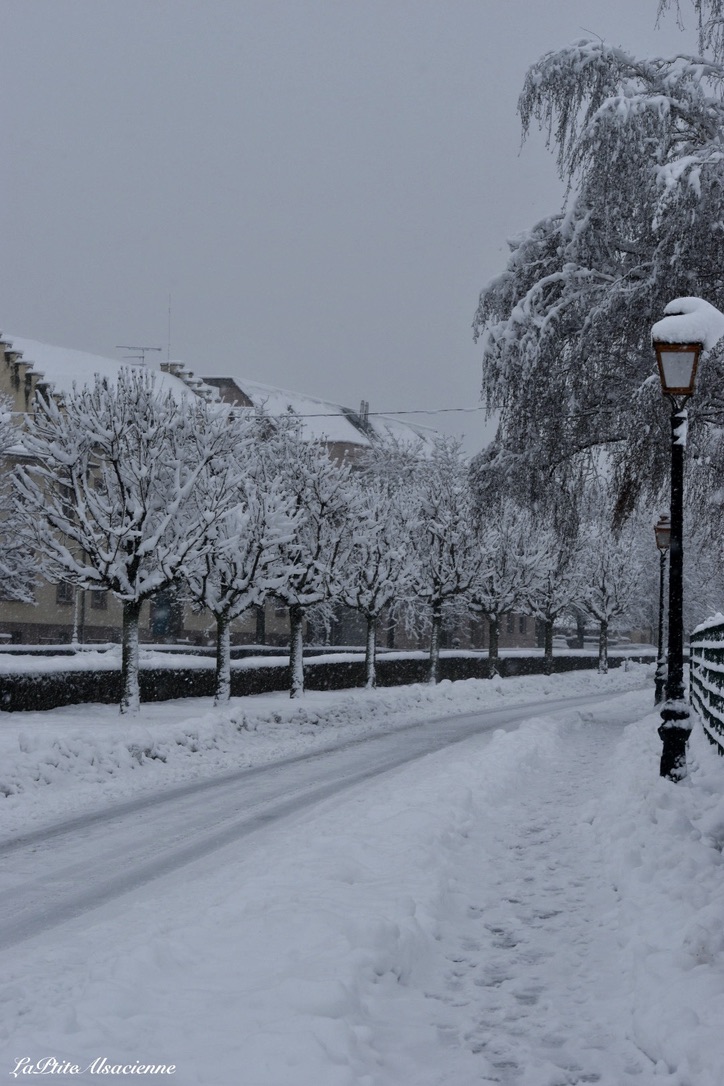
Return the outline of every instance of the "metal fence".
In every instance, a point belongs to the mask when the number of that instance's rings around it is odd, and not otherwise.
[[[690,668],[690,701],[700,714],[706,734],[720,754],[724,755],[724,616],[718,615],[703,623],[694,630],[691,639]]]

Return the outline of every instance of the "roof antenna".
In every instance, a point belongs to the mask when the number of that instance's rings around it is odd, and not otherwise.
[[[162,351],[162,347],[148,346],[124,345],[116,345],[116,349],[138,352],[124,357],[130,359],[134,359],[140,361],[141,365],[146,365],[146,353],[153,351]]]
[[[171,292],[169,292],[168,299],[168,314],[167,337],[167,363],[170,362],[171,348],[171,331],[172,309],[172,297]]]

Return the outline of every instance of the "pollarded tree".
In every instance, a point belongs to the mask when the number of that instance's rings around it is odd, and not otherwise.
[[[18,470],[17,481],[24,521],[35,538],[44,572],[52,580],[65,580],[83,588],[110,591],[121,601],[123,610],[121,712],[136,712],[139,707],[139,618],[142,603],[180,580],[190,565],[209,548],[209,535],[238,499],[233,424],[227,410],[185,393],[177,397],[159,390],[151,373],[123,368],[114,384],[97,376],[94,385],[77,388],[60,404],[51,397],[39,397],[34,414],[28,418],[23,442],[33,461]]]
[[[493,679],[499,672],[499,637],[501,616],[524,609],[546,567],[546,551],[533,528],[530,512],[505,499],[491,516],[488,511],[478,515],[478,541],[484,560],[469,593],[471,609],[487,618],[489,630],[489,677]]]
[[[586,587],[583,560],[583,539],[578,531],[561,532],[550,528],[540,533],[540,543],[545,555],[542,561],[540,573],[527,595],[526,611],[542,624],[544,633],[544,674],[551,675],[553,667],[553,635],[555,623],[584,601]]]
[[[354,497],[350,484],[350,466],[346,463],[339,464],[330,459],[323,443],[303,440],[288,430],[284,437],[284,448],[279,461],[279,477],[283,493],[289,498],[296,521],[294,537],[279,547],[279,581],[273,595],[288,607],[290,623],[290,697],[300,697],[304,691],[303,628],[305,613],[340,594],[340,583],[353,543]]]
[[[724,66],[694,57],[640,59],[603,42],[584,41],[543,57],[528,73],[519,106],[525,130],[536,120],[556,147],[560,172],[569,187],[565,208],[515,239],[507,270],[482,291],[474,332],[483,344],[483,390],[489,406],[501,411],[496,455],[510,472],[532,477],[575,464],[589,450],[607,448],[619,495],[618,518],[629,512],[642,487],[655,491],[667,476],[667,421],[656,380],[649,338],[651,327],[672,297],[698,295],[720,305],[724,295],[724,188],[721,184],[721,163],[724,152]],[[711,352],[692,406],[692,418],[724,419],[724,367],[720,353]]]
[[[410,519],[410,537],[414,559],[412,593],[428,607],[431,622],[429,682],[438,682],[440,642],[445,607],[465,597],[479,577],[484,558],[474,528],[475,510],[468,469],[456,444],[446,439],[439,439],[432,454],[418,464],[414,493],[416,510]]]
[[[631,613],[644,571],[644,560],[640,545],[641,533],[639,525],[629,523],[619,536],[610,530],[609,523],[589,524],[584,531],[584,551],[583,566],[585,589],[581,601],[583,607],[599,625],[599,648],[598,673],[608,673],[608,642],[611,623],[625,615]]]
[[[413,550],[410,537],[412,506],[408,492],[396,485],[389,475],[371,470],[354,478],[357,493],[354,505],[353,542],[342,571],[340,590],[343,602],[363,616],[366,626],[365,674],[367,688],[374,687],[376,680],[376,635],[380,617],[393,603],[406,595],[412,580]]]
[[[283,445],[274,434],[265,436],[259,433],[264,421],[254,418],[242,418],[235,421],[236,440],[230,458],[236,463],[237,503],[224,517],[219,518],[209,533],[208,546],[186,565],[185,579],[186,593],[191,600],[210,611],[216,623],[216,651],[215,704],[223,704],[229,701],[231,684],[230,629],[233,621],[252,608],[263,605],[267,597],[284,585],[284,571],[280,563],[281,547],[293,541],[299,518],[293,511],[291,497],[285,490],[278,474],[277,458]],[[202,481],[195,500],[207,504]]]

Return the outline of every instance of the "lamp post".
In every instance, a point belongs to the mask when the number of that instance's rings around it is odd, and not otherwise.
[[[664,596],[666,556],[670,546],[671,526],[669,516],[662,515],[654,528],[656,544],[660,557],[658,628],[657,666],[655,680],[655,705],[660,704],[663,700],[667,672],[665,655],[663,649],[664,621]]]
[[[661,712],[662,722],[658,732],[663,744],[660,775],[677,782],[686,775],[686,747],[692,726],[688,705],[684,696],[683,631],[683,483],[687,425],[686,403],[693,393],[699,356],[704,345],[700,342],[663,342],[654,338],[653,344],[656,354],[663,393],[671,403],[671,474],[668,661],[664,703]]]

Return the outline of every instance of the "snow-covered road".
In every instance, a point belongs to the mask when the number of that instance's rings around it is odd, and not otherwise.
[[[53,1081],[93,1084],[102,1059],[125,1081],[169,1081],[184,1086],[507,1086],[721,1086],[724,1057],[724,766],[698,734],[691,742],[691,775],[681,786],[660,780],[650,674],[609,676],[606,699],[592,678],[578,679],[579,707],[555,705],[543,684],[536,711],[517,705],[485,732],[470,700],[495,698],[490,683],[438,691],[433,697],[459,720],[394,728],[388,700],[383,738],[358,742],[348,728],[340,751],[322,751],[332,737],[311,736],[317,750],[290,747],[279,765],[247,769],[221,783],[187,781],[162,795],[118,789],[113,812],[62,801],[75,822],[47,837],[49,818],[0,856],[21,897],[24,874],[51,898],[65,881],[81,900],[60,915],[34,915],[34,934],[4,948],[0,957],[0,1075],[48,1058]],[[158,781],[173,770],[170,763],[127,770],[126,776]],[[137,1064],[174,1066],[173,1074],[139,1075]],[[31,737],[22,740],[30,766],[38,763]],[[157,877],[143,883],[133,871],[138,862]],[[252,747],[256,734],[236,733]],[[514,700],[511,682],[500,697]]]
[[[529,703],[516,708],[458,715],[411,725],[390,733],[348,741],[337,748],[290,757],[258,768],[245,769],[104,808],[22,834],[0,839],[0,859],[3,869],[3,894],[0,921],[0,949],[43,931],[181,867],[282,818],[286,818],[355,784],[472,736],[516,725],[530,716],[537,706]],[[609,695],[588,695],[549,701],[545,710],[552,715],[607,699]]]

